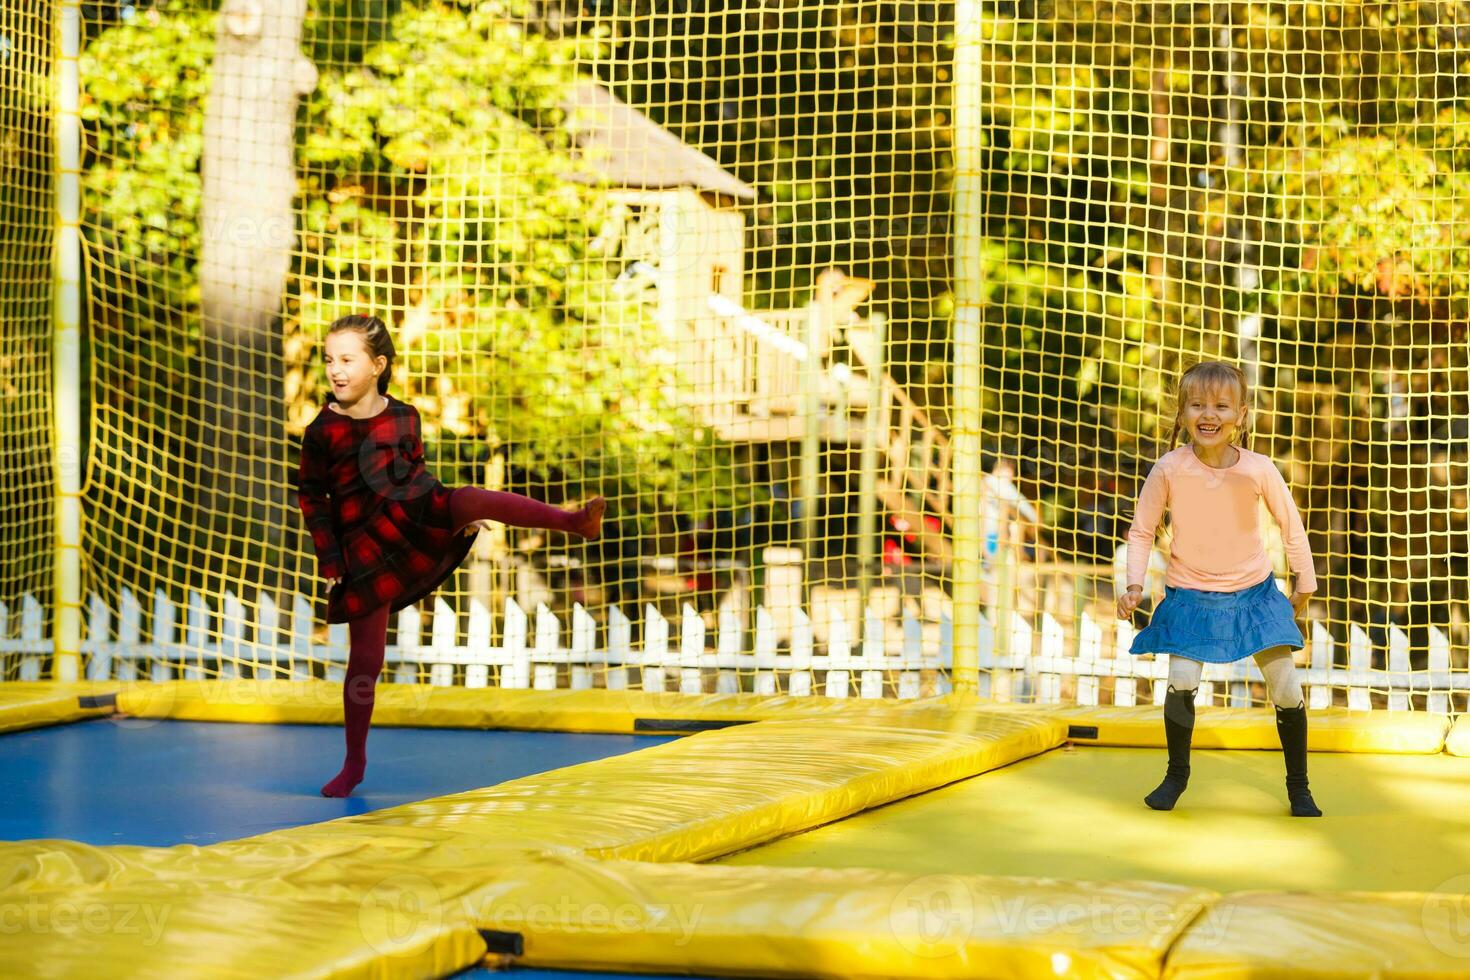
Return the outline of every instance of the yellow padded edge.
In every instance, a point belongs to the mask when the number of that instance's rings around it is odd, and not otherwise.
[[[44,681],[32,682],[18,681],[0,683],[0,733],[64,723],[112,714],[114,710],[110,696],[117,692],[119,684],[106,682],[84,682],[68,683]],[[99,698],[105,703],[83,708],[81,698]]]
[[[1216,895],[1212,891],[1153,883],[1091,883],[1032,878],[908,874],[868,869],[768,868],[635,863],[550,855],[484,888],[471,909],[480,927],[523,933],[526,965],[587,970],[617,963],[619,970],[760,976],[816,976],[837,978],[1064,977],[1086,980],[1158,977],[1167,950],[1186,926]]]
[[[829,720],[769,722],[705,733],[642,750],[441,798],[403,805],[333,822],[279,831],[256,839],[276,843],[306,842],[322,836],[407,849],[454,839],[538,849],[566,849],[597,856],[661,862],[702,860],[739,850],[993,769],[1060,745],[1064,729],[1059,722],[1037,718],[984,716],[938,710],[864,713],[856,703],[838,725]]]
[[[367,842],[349,851],[318,855],[266,851],[227,881],[186,874],[200,870],[188,859],[172,878],[137,879],[104,889],[33,892],[11,903],[44,927],[0,952],[0,972],[16,976],[40,962],[64,975],[102,961],[122,972],[165,976],[284,975],[403,977],[443,976],[474,963],[484,952],[478,929],[522,934],[526,964],[547,967],[693,971],[741,976],[916,977],[1006,977],[1153,978],[1179,934],[1216,896],[1208,890],[1144,882],[1085,883],[1046,879],[906,874],[865,869],[774,869],[596,860],[576,853],[520,853],[474,838],[411,851],[382,850]],[[72,927],[84,915],[115,917],[105,928]]]
[[[264,837],[242,839],[205,846],[183,845],[161,848],[132,845],[98,846],[67,840],[0,841],[0,894],[9,895],[55,892],[113,891],[137,884],[172,878],[194,882],[235,883],[274,876],[289,868],[292,886],[308,879],[313,869],[320,869],[324,881],[336,876],[338,861],[350,860],[363,844],[349,835],[339,839],[324,834],[308,841],[268,840]],[[394,849],[392,841],[385,841],[375,856]],[[419,842],[420,851],[433,842]]]
[[[1463,757],[1470,756],[1470,715],[1461,715],[1456,721],[1446,737],[1445,748],[1450,754]]]
[[[1435,754],[1443,750],[1451,719],[1447,715],[1423,712],[1355,711],[1340,707],[1308,710],[1308,738],[1310,751],[1391,754]],[[976,710],[1040,715],[1065,721],[1070,728],[1096,728],[1096,737],[1073,731],[1069,738],[1079,744],[1121,747],[1165,748],[1161,706],[1043,706],[982,702]],[[1211,707],[1198,709],[1192,745],[1201,749],[1280,749],[1273,708],[1233,708]]]
[[[1256,980],[1263,977],[1285,977],[1321,980],[1348,978],[1411,980],[1418,978],[1442,980],[1470,975],[1470,938],[1463,925],[1464,909],[1470,905],[1470,876],[1447,879],[1445,890],[1427,893],[1266,893],[1236,893],[1219,900],[1189,927],[1170,953],[1163,976],[1172,980]]]
[[[1046,706],[996,702],[958,695],[912,702],[872,702],[856,700],[739,694],[687,695],[602,690],[546,691],[380,684],[374,725],[458,728],[492,728],[626,734],[644,730],[636,725],[640,719],[670,722],[685,720],[728,724],[783,719],[851,718],[855,712],[885,716],[937,709],[995,714],[1023,713],[1056,719],[1069,727],[1097,729],[1097,738],[1073,733],[1078,743],[1125,747],[1165,747],[1160,706]],[[341,683],[237,680],[123,684],[118,709],[134,716],[224,722],[341,724]],[[1431,754],[1443,751],[1451,720],[1446,715],[1421,712],[1360,712],[1336,707],[1309,711],[1309,747],[1314,751]],[[1280,749],[1272,708],[1234,709],[1211,707],[1198,711],[1194,744],[1201,749]]]
[[[1464,975],[1456,919],[1464,882],[1433,895],[1236,895],[1212,905],[1210,893],[1145,882],[1086,886],[1016,879],[897,875],[874,871],[712,867],[683,864],[751,846],[993,768],[1058,745],[1080,717],[1109,721],[1158,709],[1040,709],[976,704],[807,702],[799,708],[762,699],[700,698],[688,717],[742,719],[743,712],[811,715],[700,734],[658,747],[445,798],[204,848],[93,847],[54,840],[0,845],[0,891],[21,898],[15,906],[47,927],[0,951],[0,976],[54,964],[63,972],[101,962],[178,977],[228,971],[386,977],[442,975],[473,963],[485,949],[476,929],[503,928],[522,915],[529,961],[543,965],[690,968],[744,975],[949,976],[983,967],[987,975],[1156,976],[1173,931],[1197,913],[1167,959],[1168,976],[1367,975],[1394,954],[1393,976]],[[595,724],[618,725],[654,706],[621,692],[485,692],[465,692],[460,714],[495,726],[548,724],[574,708]],[[589,937],[626,897],[647,906],[704,900],[700,920],[681,947],[648,918],[607,939]],[[1098,924],[1094,912],[1135,914],[1142,903],[1156,909],[1157,930]],[[87,909],[134,910],[129,931],[83,928]],[[167,909],[173,926],[151,946],[138,941],[148,909]],[[1349,730],[1411,716],[1322,712]],[[198,688],[173,706],[202,711],[210,704]],[[1066,937],[1045,924],[1070,914]],[[937,956],[914,955],[915,938]],[[1289,920],[1298,945],[1283,945]],[[577,700],[523,696],[575,694]]]
[[[259,866],[274,869],[283,861],[296,868],[357,853],[361,847],[385,858],[453,844],[465,854],[464,862],[501,862],[505,851],[560,849],[654,860],[688,860],[731,852],[1016,761],[1060,744],[1062,728],[1053,721],[1027,718],[988,718],[942,711],[915,712],[901,726],[886,711],[874,711],[878,722],[863,722],[863,712],[855,709],[841,725],[788,722],[710,732],[643,750],[439,798],[206,847],[182,845],[166,849],[126,846],[98,848],[66,841],[0,843],[0,886],[7,890],[109,887],[177,872],[193,879],[227,880]]]
[[[634,733],[638,719],[709,721],[731,723],[783,718],[842,717],[863,702],[815,697],[762,696],[747,694],[691,695],[608,690],[519,690],[495,688],[477,689],[379,683],[373,725],[417,727],[511,729],[621,734]],[[342,720],[342,683],[317,681],[198,680],[124,684],[118,699],[119,710],[138,717],[199,721],[292,724],[340,724]],[[877,710],[900,711],[929,702],[880,703]]]
[[[0,944],[0,976],[115,976],[187,978],[312,976],[326,978],[426,978],[447,976],[478,963],[487,949],[477,929],[458,912],[463,903],[451,901],[425,909],[420,904],[423,882],[413,874],[377,875],[315,888],[284,887],[292,868],[280,862],[271,878],[243,879],[229,884],[190,881],[182,870],[173,878],[134,882],[109,889],[35,892],[6,900],[6,915],[23,936]]]

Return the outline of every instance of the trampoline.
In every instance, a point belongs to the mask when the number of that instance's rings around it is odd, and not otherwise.
[[[922,875],[981,874],[1112,880],[1151,880],[1230,893],[1251,890],[1433,891],[1470,866],[1470,759],[1446,756],[1319,753],[1310,758],[1315,795],[1331,820],[1286,820],[1281,755],[1265,751],[1194,751],[1190,787],[1171,814],[1143,810],[1140,800],[1157,782],[1168,758],[1164,750],[1089,747],[1053,750],[996,771],[722,859],[721,863],[748,866],[888,869]]]
[[[118,973],[301,976],[658,976],[992,977],[1465,976],[1470,953],[1458,916],[1470,900],[1470,736],[1444,715],[1315,711],[1312,732],[1312,783],[1328,817],[1309,821],[1288,817],[1269,710],[1201,709],[1192,786],[1174,813],[1150,812],[1138,801],[1163,768],[1157,708],[1026,707],[955,698],[885,704],[805,698],[385,686],[380,697],[363,797],[337,801],[313,796],[321,764],[340,744],[340,687],[318,682],[178,681],[164,684],[0,685],[0,730],[54,725],[0,736],[0,789],[23,804],[5,815],[0,860],[5,906],[27,917],[21,940],[0,945],[0,973]],[[160,926],[145,938],[118,925],[123,911],[152,910]]]
[[[0,840],[59,838],[92,844],[129,844],[162,847],[178,844],[209,844],[363,813],[485,786],[615,755],[667,741],[670,737],[402,728],[384,728],[371,734],[369,779],[346,799],[323,799],[316,790],[341,759],[342,731],[323,726],[98,719],[4,735],[0,780]]]

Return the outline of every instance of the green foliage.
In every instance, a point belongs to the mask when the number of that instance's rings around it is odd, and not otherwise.
[[[1470,189],[1461,175],[1470,129],[1463,107],[1470,93],[1455,57],[1458,20],[1427,15],[1430,5],[1121,4],[1099,0],[1060,0],[1033,17],[984,7],[987,255],[992,415],[1032,439],[1146,452],[1165,427],[1167,380],[1180,364],[1201,356],[1238,356],[1237,332],[1244,317],[1261,314],[1265,373],[1314,361],[1312,344],[1369,317],[1450,321],[1466,316]],[[1344,371],[1371,373],[1392,348],[1386,343],[1376,355],[1346,361]],[[1330,370],[1320,380],[1345,386],[1358,380]]]
[[[413,391],[420,399],[464,402],[462,434],[490,432],[543,487],[637,491],[660,509],[700,510],[737,494],[723,448],[690,429],[668,393],[678,377],[641,309],[609,290],[614,271],[592,249],[604,204],[596,191],[558,179],[570,165],[556,139],[557,101],[578,63],[589,65],[620,95],[759,190],[747,243],[749,305],[778,309],[806,302],[814,274],[829,264],[875,280],[874,306],[889,313],[896,373],[944,420],[951,290],[952,6],[841,3],[651,8],[625,0],[560,11],[555,32],[531,28],[553,5],[352,0],[314,0],[306,44],[323,74],[301,120],[301,242],[288,309],[307,335],[349,308],[406,309],[403,343],[410,379],[449,377],[454,389]],[[1093,450],[1148,456],[1165,428],[1169,377],[1194,356],[1236,356],[1246,318],[1260,316],[1262,383],[1279,392],[1308,379],[1346,390],[1381,388],[1387,370],[1417,371],[1450,349],[1461,371],[1470,278],[1470,73],[1461,70],[1467,4],[1126,4],[1105,0],[1056,0],[1036,6],[981,4],[985,441],[1018,440],[1082,469]],[[101,33],[87,51],[87,228],[94,266],[92,315],[140,352],[169,332],[148,360],[174,366],[159,388],[178,382],[197,317],[198,163],[213,21],[197,4],[171,3]]]
[[[558,29],[605,39],[606,50],[593,68],[613,91],[752,186],[760,193],[747,221],[747,298],[752,308],[785,309],[806,304],[816,276],[829,265],[874,281],[873,306],[888,314],[892,369],[922,403],[936,397],[942,410],[947,383],[950,101],[949,53],[939,34],[953,14],[950,5],[895,5],[869,2],[651,5],[633,0],[613,0],[568,11]]]
[[[525,29],[525,11],[512,2],[427,3],[381,18],[393,5],[366,0],[320,0],[335,15],[309,20],[307,47],[319,57],[320,82],[302,111],[298,145],[300,246],[288,288],[291,319],[311,338],[344,311],[408,310],[397,338],[408,398],[427,405],[428,438],[446,459],[461,455],[460,439],[500,443],[521,478],[552,497],[599,492],[640,499],[651,511],[701,513],[750,499],[753,491],[735,478],[729,450],[698,429],[674,398],[680,380],[657,328],[639,304],[612,292],[617,272],[592,250],[607,204],[600,188],[563,179],[575,169],[557,128],[559,96],[575,78],[580,41],[546,39]],[[215,16],[172,2],[102,32],[87,49],[85,109],[92,153],[85,174],[87,229],[95,265],[93,313],[120,361],[169,365],[169,389],[187,388],[187,362],[198,335],[199,171]],[[447,482],[472,478],[469,470],[442,473]],[[452,405],[459,421],[436,427]],[[140,395],[142,409],[163,392]]]
[[[468,414],[509,450],[509,459],[540,487],[575,495],[592,490],[646,500],[654,508],[700,513],[750,496],[734,479],[728,450],[702,436],[677,403],[678,373],[666,343],[640,304],[618,296],[611,287],[619,271],[592,251],[608,207],[600,189],[564,178],[576,169],[556,128],[559,98],[576,78],[577,42],[545,39],[526,30],[521,11],[508,3],[432,4],[398,14],[385,40],[365,51],[360,65],[325,73],[308,109],[299,156],[304,172],[302,263],[297,281],[300,320],[322,325],[346,310],[390,306],[415,310],[399,341],[412,379],[451,378],[458,393],[427,385],[429,397],[468,399]]]
[[[122,380],[130,389],[155,380],[158,393],[176,390],[187,376],[190,349],[197,340],[198,286],[195,270],[201,246],[199,224],[203,114],[213,47],[213,16],[188,10],[177,3],[140,13],[96,37],[83,53],[81,113],[88,134],[82,181],[84,230],[90,245],[93,329],[102,344],[116,347],[123,356],[158,366],[159,375],[139,378],[123,371]]]
[[[1280,293],[1308,292],[1324,299],[1352,293],[1379,293],[1387,297],[1452,298],[1462,304],[1470,295],[1470,177],[1455,168],[1446,154],[1413,145],[1409,140],[1382,136],[1331,138],[1323,144],[1272,153],[1249,179],[1266,185],[1272,215],[1283,229]]]

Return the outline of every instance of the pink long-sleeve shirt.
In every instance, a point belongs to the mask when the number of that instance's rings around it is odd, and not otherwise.
[[[1201,462],[1190,445],[1171,450],[1155,464],[1142,489],[1128,537],[1128,584],[1142,584],[1158,526],[1166,508],[1171,512],[1174,534],[1165,582],[1172,587],[1215,592],[1235,592],[1258,584],[1273,573],[1259,527],[1259,503],[1262,497],[1281,530],[1283,543],[1298,591],[1316,591],[1316,581],[1311,551],[1304,525],[1287,484],[1269,457],[1241,448],[1235,465],[1217,470]]]

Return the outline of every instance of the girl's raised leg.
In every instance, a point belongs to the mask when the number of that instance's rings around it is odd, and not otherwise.
[[[450,503],[452,519],[456,533],[475,521],[490,520],[514,526],[562,531],[591,540],[599,536],[606,503],[604,497],[596,497],[578,510],[567,510],[540,502],[523,495],[471,486],[463,486],[453,489]]]

